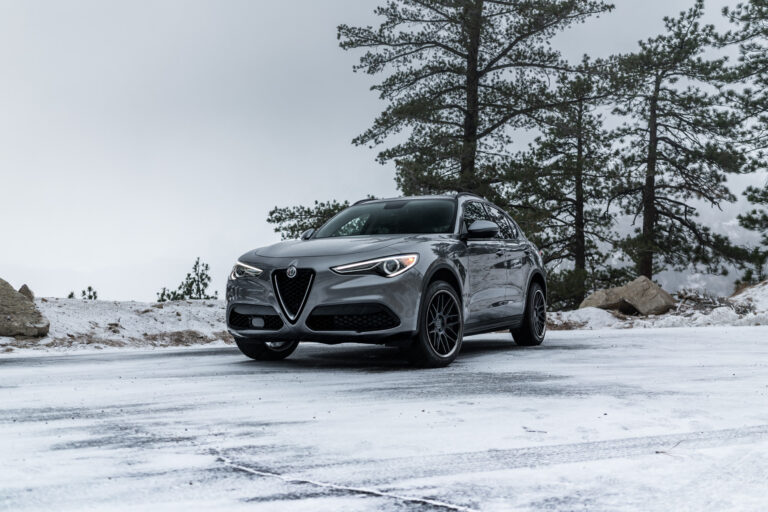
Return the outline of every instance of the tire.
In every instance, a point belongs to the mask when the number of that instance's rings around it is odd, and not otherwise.
[[[443,281],[436,281],[430,285],[425,294],[419,313],[419,331],[408,351],[410,361],[417,366],[427,368],[443,367],[448,365],[456,358],[461,348],[463,333],[463,319],[461,305],[457,292],[447,283]]]
[[[298,345],[299,341],[281,343],[277,342],[274,346],[269,342],[260,341],[244,338],[235,340],[238,347],[243,354],[252,359],[263,361],[276,361],[285,359],[295,351]]]
[[[546,297],[543,289],[540,284],[535,282],[531,284],[528,292],[522,325],[518,328],[510,329],[512,335],[516,344],[520,346],[538,346],[543,342],[546,334]]]

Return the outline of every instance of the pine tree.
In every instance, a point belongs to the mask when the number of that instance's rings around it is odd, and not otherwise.
[[[550,268],[550,303],[554,309],[577,307],[590,289],[615,283],[615,272],[607,267],[608,254],[604,251],[613,241],[613,217],[604,207],[617,174],[610,164],[611,150],[611,133],[605,129],[603,116],[598,113],[601,103],[592,98],[603,96],[610,85],[605,74],[596,70],[609,68],[603,63],[593,64],[585,59],[578,75],[560,75],[556,98],[562,105],[539,117],[542,135],[536,139],[534,147],[522,160],[522,165],[512,166],[508,180],[512,185],[505,194],[516,219],[543,252],[545,262]]]
[[[81,299],[86,300],[97,300],[98,296],[98,293],[92,286],[88,286],[87,289],[81,290]],[[72,299],[76,298],[74,291],[71,291],[67,296],[68,299]]]
[[[88,286],[86,289],[81,291],[81,299],[86,300],[97,300],[98,296],[97,292],[92,286]]]
[[[757,158],[762,158],[760,151],[768,147],[768,0],[752,0],[738,4],[734,9],[724,8],[722,13],[737,27],[724,35],[721,41],[722,45],[737,45],[739,52],[739,62],[734,71],[734,78],[746,84],[732,93],[748,126],[748,130],[744,140],[752,150],[758,152]],[[761,233],[761,247],[752,247],[746,261],[748,268],[736,284],[738,288],[768,279],[768,182],[761,187],[748,187],[744,194],[748,200],[755,205],[753,209],[739,216],[739,222],[742,227]]]
[[[697,0],[694,6],[673,19],[665,18],[666,33],[640,43],[640,50],[621,59],[626,86],[615,112],[630,119],[619,132],[626,143],[622,156],[623,183],[615,190],[615,197],[621,201],[627,213],[642,218],[642,224],[622,245],[635,262],[638,274],[651,278],[658,271],[669,266],[681,269],[691,265],[700,266],[711,272],[726,272],[723,263],[737,261],[744,254],[729,243],[728,238],[697,222],[698,211],[691,201],[700,200],[714,207],[736,200],[724,182],[728,174],[751,171],[754,167],[737,141],[741,125],[739,117],[725,105],[725,98],[714,89],[726,75],[725,58],[706,59],[703,54],[717,41],[714,26],[701,24],[703,1]]]
[[[737,45],[739,52],[739,62],[734,71],[734,78],[747,86],[735,93],[744,116],[752,124],[744,140],[756,149],[768,148],[768,0],[752,0],[748,2],[738,4],[734,9],[724,8],[722,13],[737,27],[720,38],[720,45]]]
[[[748,187],[744,194],[751,203],[755,205],[753,209],[739,216],[739,224],[744,228],[755,231],[761,234],[760,247],[753,247],[750,251],[746,262],[752,266],[747,268],[744,274],[736,284],[738,286],[749,285],[758,283],[768,279],[768,182],[762,187]]]
[[[192,272],[188,273],[185,278],[176,290],[169,290],[164,287],[157,294],[158,298],[158,302],[185,300],[201,300],[218,299],[218,294],[217,290],[213,295],[209,295],[207,291],[211,281],[208,264],[200,262],[199,256],[193,266]]]
[[[267,222],[275,225],[274,230],[276,233],[280,233],[283,240],[290,239],[296,239],[305,231],[311,228],[318,228],[339,212],[350,205],[348,201],[340,202],[334,200],[324,202],[315,201],[313,206],[275,207],[269,212]]]
[[[611,5],[599,0],[402,0],[388,2],[374,11],[384,20],[378,28],[342,25],[337,29],[342,49],[366,49],[356,69],[371,74],[387,73],[386,78],[373,88],[388,105],[370,128],[354,140],[355,145],[382,145],[389,136],[404,135],[405,140],[381,151],[378,156],[380,163],[395,161],[399,188],[406,194],[439,192],[449,190],[470,191],[494,198],[493,186],[501,179],[502,169],[509,159],[510,129],[533,126],[536,115],[560,104],[550,91],[551,74],[568,70],[560,55],[549,43],[553,36],[571,25],[612,9]]]

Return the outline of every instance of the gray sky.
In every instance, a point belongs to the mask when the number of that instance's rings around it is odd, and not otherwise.
[[[335,28],[338,23],[376,24],[372,12],[378,0],[214,1],[177,0],[87,1],[0,0],[0,271],[0,276],[17,287],[26,282],[40,296],[62,296],[92,284],[104,299],[153,300],[161,286],[176,287],[198,255],[211,265],[215,289],[222,291],[231,265],[242,252],[280,239],[264,221],[270,207],[336,198],[353,200],[372,194],[379,196],[397,195],[393,169],[374,162],[375,150],[351,146],[350,139],[366,128],[383,106],[369,89],[371,77],[351,72],[356,56],[338,49]],[[596,56],[632,50],[638,40],[661,31],[663,15],[673,15],[693,4],[692,0],[616,0],[617,10],[603,18],[574,28],[555,41],[568,57],[577,58],[586,51]],[[734,2],[708,1],[709,16],[720,23],[719,7]],[[712,217],[714,223],[732,221],[735,208]]]

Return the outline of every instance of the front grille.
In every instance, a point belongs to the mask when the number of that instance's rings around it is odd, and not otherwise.
[[[279,330],[284,326],[283,322],[277,314],[242,314],[232,309],[229,316],[229,324],[231,328],[239,329]],[[264,323],[263,327],[253,327],[252,319],[257,317],[263,319]],[[273,309],[272,313],[276,313]]]
[[[297,269],[296,275],[292,278],[289,278],[285,269],[276,269],[273,273],[273,285],[280,304],[284,312],[290,321],[294,323],[299,315],[309,294],[314,276],[314,271],[310,269]]]
[[[367,332],[390,329],[396,327],[400,324],[400,319],[388,308],[379,304],[358,304],[342,306],[319,306],[314,309],[307,320],[307,326],[314,331],[344,331]]]

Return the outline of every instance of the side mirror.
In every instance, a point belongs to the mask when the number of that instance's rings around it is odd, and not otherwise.
[[[467,239],[487,239],[495,237],[499,231],[499,226],[493,222],[485,220],[476,220],[468,227]]]
[[[300,238],[302,240],[306,240],[310,238],[315,232],[316,231],[314,228],[310,228],[301,233]]]

